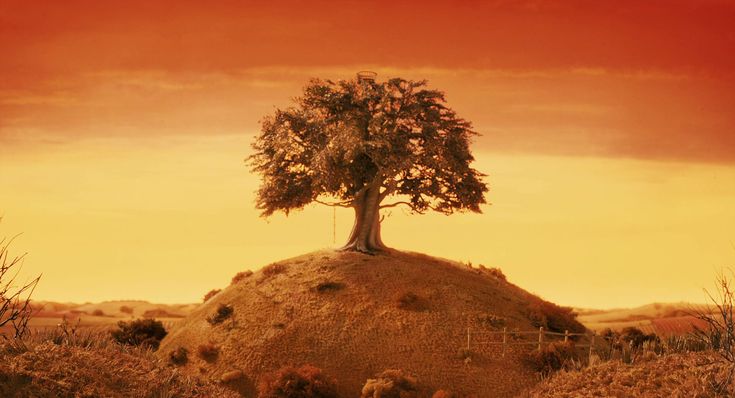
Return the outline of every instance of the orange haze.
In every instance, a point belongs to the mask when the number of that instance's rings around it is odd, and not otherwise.
[[[735,29],[735,3],[722,0],[511,2],[500,1],[434,2],[236,2],[50,1],[0,1],[0,188],[0,236],[25,232],[14,244],[17,251],[28,251],[24,274],[44,273],[36,298],[79,301],[131,298],[167,302],[198,301],[207,290],[225,285],[237,271],[333,244],[333,210],[312,206],[300,213],[261,220],[252,206],[258,179],[242,164],[262,116],[288,103],[308,78],[351,78],[357,70],[372,69],[382,78],[428,79],[430,86],[446,91],[449,103],[483,135],[475,140],[476,167],[488,174],[490,204],[482,214],[412,216],[394,208],[385,221],[384,240],[394,247],[502,268],[512,281],[558,303],[588,307],[630,306],[653,301],[701,301],[718,268],[735,263]],[[351,214],[336,212],[337,243],[346,238]]]

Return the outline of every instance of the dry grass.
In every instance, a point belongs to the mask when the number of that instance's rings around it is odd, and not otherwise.
[[[0,396],[9,398],[64,397],[149,397],[153,398],[174,397],[182,398],[207,396],[218,397],[238,397],[234,393],[200,379],[183,375],[156,358],[150,350],[141,347],[125,346],[114,343],[106,330],[76,330],[57,328],[33,333],[23,340],[8,341],[0,344]]]

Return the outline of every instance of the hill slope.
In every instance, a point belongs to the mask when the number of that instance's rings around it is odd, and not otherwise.
[[[272,264],[228,287],[198,308],[164,339],[158,354],[166,357],[174,350],[185,347],[191,355],[183,370],[217,380],[229,371],[240,370],[247,376],[235,386],[246,396],[251,396],[260,376],[285,365],[311,363],[337,379],[341,396],[356,397],[367,379],[386,369],[399,368],[417,375],[424,397],[437,389],[449,389],[464,395],[503,397],[513,396],[537,378],[519,359],[521,350],[512,350],[502,359],[499,346],[481,345],[480,331],[503,329],[531,330],[547,318],[538,309],[554,306],[507,282],[500,273],[485,269],[472,269],[465,265],[423,255],[393,252],[389,254],[373,256],[350,252],[320,251]],[[232,316],[221,323],[212,325],[207,321],[221,305],[230,305],[234,311]],[[196,355],[200,345],[213,344],[220,350],[218,356],[205,360]],[[459,353],[467,344],[467,327],[472,332],[471,361],[466,361]]]

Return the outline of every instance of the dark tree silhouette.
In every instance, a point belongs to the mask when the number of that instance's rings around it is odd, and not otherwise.
[[[253,144],[254,152],[248,159],[254,170],[262,175],[262,183],[257,193],[256,205],[266,217],[277,211],[288,212],[314,202],[327,205],[354,208],[355,222],[347,243],[342,249],[370,252],[386,249],[380,234],[380,209],[404,205],[417,214],[432,210],[446,214],[467,210],[479,213],[487,187],[482,181],[483,174],[469,166],[473,159],[469,146],[471,136],[475,135],[470,122],[460,118],[447,106],[443,92],[426,89],[426,81],[413,81],[396,78],[381,82],[359,77],[349,81],[311,80],[305,87],[302,96],[294,99],[296,106],[277,110],[262,120],[262,131]],[[385,198],[396,197],[391,203],[385,203]]]

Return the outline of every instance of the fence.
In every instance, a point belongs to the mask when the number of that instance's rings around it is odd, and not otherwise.
[[[479,345],[502,345],[502,355],[504,358],[508,347],[514,345],[535,345],[540,352],[545,344],[549,344],[555,341],[562,341],[567,342],[570,338],[577,337],[588,337],[588,343],[584,344],[575,344],[575,349],[588,349],[588,358],[591,358],[594,352],[596,334],[594,332],[590,333],[570,333],[568,330],[562,333],[547,331],[541,326],[538,330],[530,331],[509,331],[504,327],[502,331],[472,331],[471,328],[467,328],[467,340],[466,349],[471,350],[472,344]],[[537,335],[538,339],[513,341],[509,341],[509,338],[516,338],[525,335]],[[501,341],[493,340],[496,336],[500,337]]]

